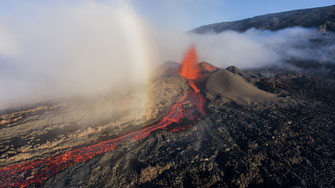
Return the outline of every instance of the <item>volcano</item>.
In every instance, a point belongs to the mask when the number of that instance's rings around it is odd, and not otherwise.
[[[247,71],[240,70],[236,67],[219,68],[206,62],[198,62],[196,47],[192,46],[186,53],[181,64],[169,62],[161,66],[150,88],[152,92],[149,107],[144,119],[135,119],[129,114],[131,107],[125,108],[128,98],[120,98],[117,105],[123,108],[114,117],[107,114],[98,119],[92,108],[84,108],[98,104],[105,104],[113,100],[106,97],[87,102],[80,101],[72,102],[51,102],[2,111],[0,117],[0,129],[4,136],[0,138],[0,187],[158,187],[235,187],[258,186],[268,187],[309,186],[330,186],[334,183],[335,171],[333,166],[335,118],[334,110],[335,100],[333,95],[335,86],[334,78],[323,74],[314,74],[267,68]]]
[[[181,67],[180,74],[184,79],[186,79],[190,88],[184,97],[183,97],[169,109],[169,113],[162,118],[158,123],[151,125],[144,129],[130,133],[114,139],[104,141],[90,146],[74,149],[62,154],[49,158],[27,162],[5,167],[0,169],[1,181],[0,183],[5,187],[24,187],[33,183],[42,184],[44,180],[66,168],[80,162],[84,162],[98,155],[114,150],[118,144],[132,140],[139,140],[148,136],[152,132],[161,129],[175,132],[188,128],[197,121],[198,121],[205,112],[203,108],[205,100],[200,93],[200,91],[195,84],[194,81],[202,77],[199,67],[198,67],[195,47],[193,46],[187,53]]]

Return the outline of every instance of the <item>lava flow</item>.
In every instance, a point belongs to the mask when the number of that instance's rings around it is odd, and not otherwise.
[[[187,91],[186,95],[170,108],[169,113],[165,116],[158,123],[141,130],[133,132],[115,139],[104,141],[93,145],[72,150],[57,156],[44,159],[27,162],[0,168],[0,187],[24,187],[33,183],[42,184],[44,180],[52,176],[70,166],[77,163],[86,161],[98,155],[114,150],[117,145],[124,142],[132,140],[138,140],[146,137],[152,132],[160,129],[169,130],[173,132],[184,130],[190,127],[190,123],[200,120],[201,116],[205,113],[203,107],[205,100],[201,94],[194,81],[200,77],[201,73],[197,63],[197,55],[194,47],[192,47],[185,57],[179,74],[186,79],[191,89]]]

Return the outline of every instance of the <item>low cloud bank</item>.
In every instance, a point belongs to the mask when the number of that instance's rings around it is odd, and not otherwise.
[[[214,33],[204,34],[200,35],[191,33],[183,34],[168,34],[162,38],[167,39],[160,42],[161,48],[167,50],[165,57],[163,52],[161,57],[167,58],[177,61],[188,46],[192,44],[196,44],[198,51],[200,61],[206,61],[219,67],[236,66],[243,69],[263,67],[266,66],[283,66],[287,60],[293,58],[301,60],[324,62],[334,62],[335,58],[334,50],[335,46],[333,42],[335,38],[332,34],[328,35],[321,35],[318,30],[314,29],[297,28],[290,28],[278,31],[264,31],[251,29],[243,33],[239,33],[234,31],[226,31],[218,34]]]

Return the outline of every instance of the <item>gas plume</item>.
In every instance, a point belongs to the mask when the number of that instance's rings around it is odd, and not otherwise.
[[[120,3],[113,5],[100,4],[93,1],[83,1],[83,3],[73,4],[60,1],[63,3],[46,3],[26,5],[25,10],[20,13],[20,4],[13,8],[12,18],[0,18],[0,108],[8,107],[26,102],[72,96],[90,96],[106,92],[117,91],[121,88],[134,87],[147,82],[151,62],[154,62],[154,55],[150,46],[150,38],[145,24],[133,11],[130,6]]]
[[[190,44],[194,44],[197,46],[199,58],[199,61],[205,61],[222,68],[233,65],[243,69],[257,68],[267,66],[279,66],[285,68],[289,68],[286,64],[287,60],[292,58],[304,61],[309,60],[320,62],[325,62],[334,63],[335,55],[333,52],[335,36],[331,32],[327,35],[323,35],[316,29],[308,29],[297,27],[276,31],[264,31],[251,29],[243,33],[232,31],[227,31],[219,33],[196,34],[191,32],[185,33],[176,33],[156,32],[160,37],[156,38],[165,38],[166,40],[159,41],[160,48],[156,49],[163,49],[165,53],[161,53],[160,58],[176,61]]]
[[[177,28],[161,28],[141,19],[141,13],[136,14],[128,3],[101,3],[94,1],[84,1],[80,3],[69,3],[62,0],[57,3],[45,2],[40,5],[24,3],[13,7],[10,17],[0,17],[0,109],[19,104],[46,99],[74,96],[93,96],[99,93],[114,91],[144,84],[149,80],[150,70],[167,61],[174,61],[179,62],[188,47],[193,44],[197,46],[199,62],[205,61],[222,68],[233,65],[243,69],[256,68],[263,66],[283,66],[288,59],[293,58],[326,62],[334,62],[335,57],[334,52],[335,46],[333,42],[327,42],[321,46],[314,41],[322,37],[326,42],[328,37],[333,38],[333,34],[327,35],[322,35],[315,29],[291,28],[274,32],[251,29],[243,33],[228,31],[219,34],[213,33],[200,35],[190,32],[181,31]],[[146,97],[145,91],[139,97]],[[176,19],[171,14],[171,20]]]

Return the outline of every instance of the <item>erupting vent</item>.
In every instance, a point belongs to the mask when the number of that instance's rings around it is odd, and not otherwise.
[[[197,79],[200,75],[201,74],[200,69],[197,63],[197,56],[195,46],[192,46],[187,53],[183,61],[182,66],[180,71],[180,75],[186,79],[190,80]]]
[[[33,183],[42,184],[44,180],[52,176],[70,166],[76,163],[86,161],[96,156],[113,150],[121,143],[131,140],[138,140],[147,136],[153,131],[161,129],[175,132],[187,129],[199,120],[204,113],[203,107],[205,100],[194,82],[195,79],[201,77],[201,73],[197,63],[197,57],[194,45],[186,55],[181,68],[180,75],[188,80],[188,84],[192,89],[188,90],[185,96],[179,100],[176,104],[171,107],[168,114],[159,122],[144,129],[130,133],[121,137],[101,142],[93,145],[72,150],[60,155],[40,160],[26,162],[10,166],[0,168],[0,187],[24,187]]]

